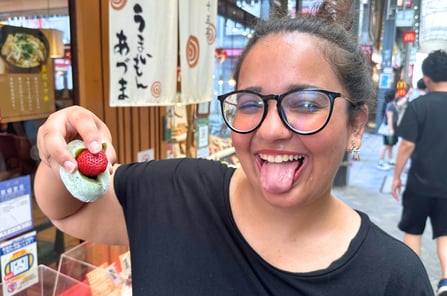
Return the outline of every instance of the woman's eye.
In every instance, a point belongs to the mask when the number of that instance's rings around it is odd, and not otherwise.
[[[312,101],[308,101],[300,100],[298,101],[288,101],[287,105],[284,107],[289,110],[302,113],[312,113],[317,111],[321,109],[321,106],[316,102]]]
[[[319,93],[303,92],[305,93],[293,93],[285,97],[282,103],[283,107],[284,108],[292,112],[305,113],[313,113],[318,112],[322,110],[326,110],[329,106],[330,102],[326,96]]]
[[[238,98],[238,110],[247,112],[249,111],[253,111],[263,108],[263,102],[257,98],[250,96],[245,96]]]

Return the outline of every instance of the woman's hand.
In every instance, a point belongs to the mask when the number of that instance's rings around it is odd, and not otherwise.
[[[60,174],[61,166],[69,172],[74,172],[77,167],[77,161],[68,148],[68,143],[75,139],[81,140],[92,153],[97,153],[102,147],[101,143],[105,143],[107,147],[105,151],[109,162],[109,170],[112,174],[112,165],[116,160],[116,154],[111,142],[111,134],[108,128],[97,116],[87,109],[77,106],[72,106],[51,114],[43,125],[39,128],[37,141],[41,162],[36,172],[34,180],[34,190],[36,201],[44,214],[51,220],[54,225],[66,233],[84,240],[95,241],[108,244],[128,244],[126,225],[122,209],[115,195],[113,186],[108,186],[103,194],[96,201],[79,199],[75,198],[65,185]],[[113,173],[110,177],[110,184],[113,184]]]
[[[110,131],[104,123],[92,112],[79,106],[74,106],[65,108],[50,115],[46,121],[39,129],[37,139],[40,160],[55,172],[58,172],[59,166],[63,166],[68,172],[72,172],[77,168],[77,163],[74,157],[67,149],[67,143],[75,139],[81,139],[92,153],[98,153],[102,148],[101,143],[106,142],[107,146],[106,152],[109,162],[113,164],[116,160],[116,153],[111,143],[111,135]]]

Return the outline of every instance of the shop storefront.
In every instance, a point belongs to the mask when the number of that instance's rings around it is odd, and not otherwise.
[[[1,1],[0,6],[0,86],[2,94],[0,100],[0,221],[1,290],[0,295],[13,295],[17,287],[32,284],[26,282],[26,274],[32,277],[33,271],[39,263],[41,272],[48,271],[48,275],[58,273],[42,264],[53,262],[55,258],[67,248],[79,244],[79,240],[68,238],[66,245],[64,235],[55,229],[45,216],[38,210],[33,197],[33,176],[40,161],[36,144],[38,128],[48,115],[58,109],[74,104],[71,38],[68,2],[64,0],[50,1]],[[42,282],[36,277],[33,281]]]

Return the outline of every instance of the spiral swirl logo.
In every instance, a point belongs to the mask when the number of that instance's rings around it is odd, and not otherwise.
[[[154,98],[159,98],[161,95],[161,85],[160,81],[156,81],[152,83],[151,88],[151,93]]]
[[[214,24],[208,24],[207,28],[206,29],[206,36],[207,42],[210,46],[211,45],[215,42],[216,36],[216,26],[215,28]]]
[[[197,37],[193,35],[190,35],[186,44],[186,59],[188,64],[190,68],[194,68],[197,64],[199,59],[200,53],[200,46],[199,41]]]
[[[127,0],[110,0],[110,6],[115,10],[120,10],[124,8],[127,2]]]

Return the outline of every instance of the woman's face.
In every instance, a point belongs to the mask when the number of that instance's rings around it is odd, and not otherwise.
[[[255,190],[270,204],[279,207],[289,207],[312,203],[322,197],[329,197],[333,179],[345,153],[354,138],[358,147],[363,129],[354,133],[348,122],[348,101],[341,98],[336,98],[333,113],[326,127],[318,133],[311,135],[299,135],[289,130],[280,119],[274,99],[268,102],[268,113],[262,125],[252,133],[246,134],[232,133],[233,142],[242,167]],[[314,87],[346,94],[327,61],[321,53],[316,38],[306,34],[298,33],[285,33],[266,36],[253,46],[242,64],[238,81],[238,90],[250,89],[262,94],[280,94],[299,87]],[[280,161],[280,159],[302,159],[293,161]]]

